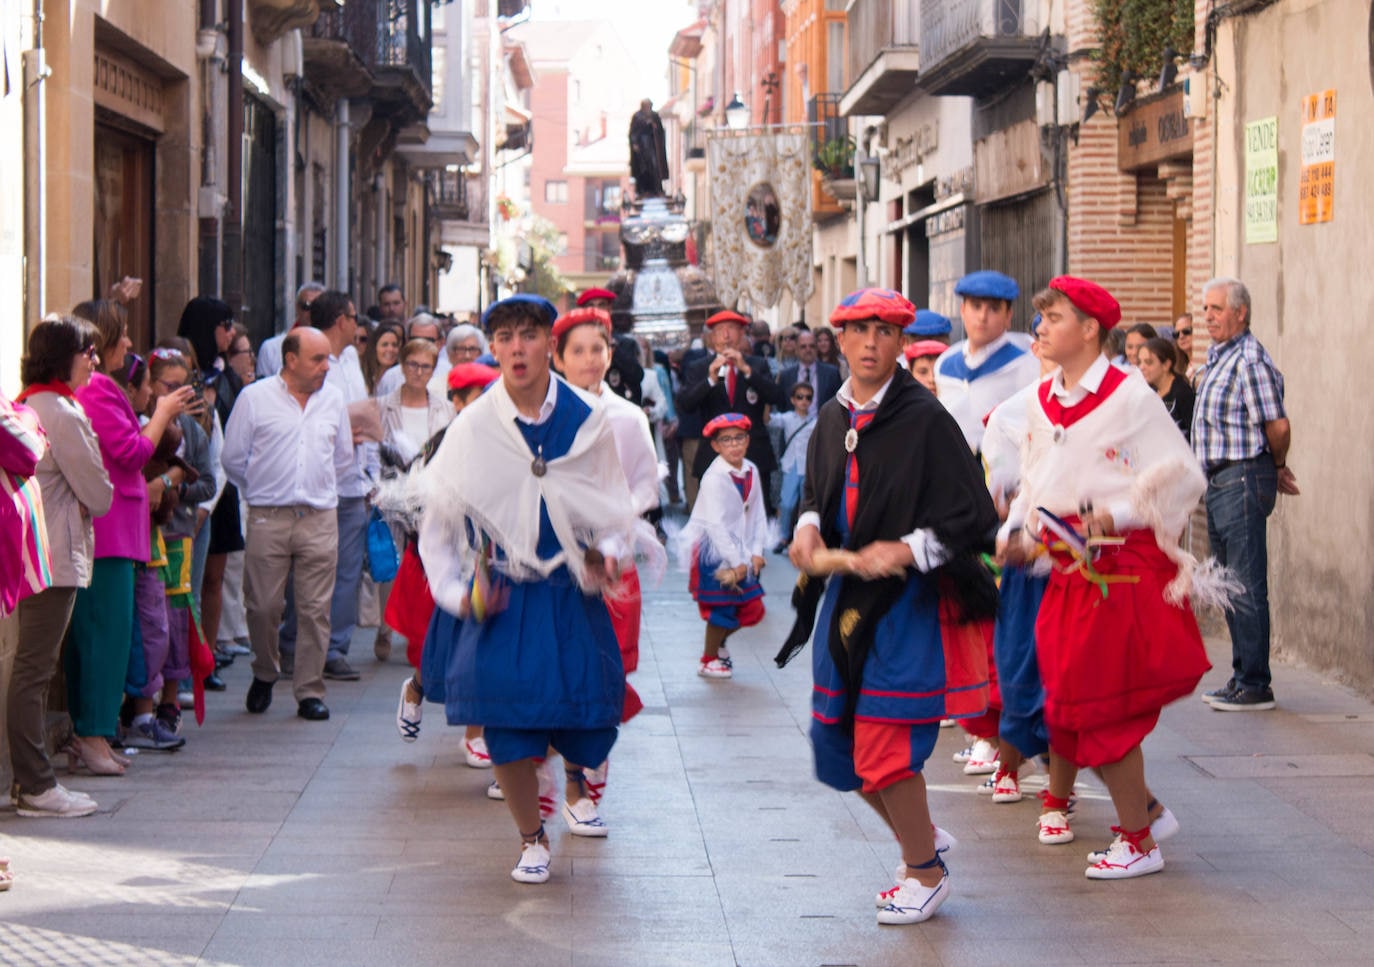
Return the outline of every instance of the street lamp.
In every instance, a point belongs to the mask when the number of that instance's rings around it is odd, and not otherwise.
[[[727,105],[724,110],[727,125],[730,129],[738,131],[748,128],[750,119],[750,111],[748,107],[742,100],[739,92],[735,92],[731,100]]]
[[[861,159],[859,164],[861,183],[865,200],[870,201],[876,201],[879,197],[880,185],[881,163],[879,158],[875,156],[866,156]]]

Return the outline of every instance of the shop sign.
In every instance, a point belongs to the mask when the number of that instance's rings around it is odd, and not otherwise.
[[[1299,206],[1299,223],[1305,225],[1331,221],[1334,214],[1334,174],[1335,152],[1334,145],[1336,98],[1335,88],[1304,97],[1302,104],[1301,163]]]
[[[1165,161],[1192,157],[1193,143],[1191,122],[1185,111],[1183,89],[1179,87],[1172,91],[1136,102],[1135,106],[1118,120],[1118,164],[1121,171],[1131,171],[1152,168]]]
[[[1278,185],[1277,116],[1248,122],[1245,127],[1245,177],[1244,210],[1246,244],[1274,243],[1278,239],[1277,199]]]

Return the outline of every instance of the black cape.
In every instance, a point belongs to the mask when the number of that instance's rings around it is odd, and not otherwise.
[[[871,423],[859,434],[855,454],[860,466],[858,507],[848,543],[841,541],[838,524],[847,456],[843,441],[851,425],[847,408],[836,399],[822,406],[809,447],[802,510],[819,514],[821,535],[827,547],[858,550],[878,540],[897,540],[921,528],[931,529],[949,553],[949,560],[934,571],[942,598],[952,602],[962,622],[995,617],[998,591],[981,555],[993,551],[999,520],[979,467],[956,421],[936,398],[899,367]],[[831,655],[846,685],[848,700],[843,725],[851,728],[864,666],[877,624],[899,597],[907,579],[899,577],[865,581],[850,577],[843,584],[828,630]],[[810,639],[825,580],[801,576],[793,595],[797,621],[775,660],[781,668]],[[860,619],[841,634],[840,616],[852,610]]]

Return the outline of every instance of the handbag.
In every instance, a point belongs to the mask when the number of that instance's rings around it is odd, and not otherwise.
[[[369,574],[374,582],[380,584],[393,580],[398,572],[399,558],[390,528],[377,508],[373,507],[367,529],[367,551]]]

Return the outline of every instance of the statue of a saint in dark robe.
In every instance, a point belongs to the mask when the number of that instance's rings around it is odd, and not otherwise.
[[[666,154],[664,130],[660,117],[652,108],[652,102],[648,99],[643,99],[640,108],[632,117],[629,129],[630,163],[637,199],[664,196],[664,184],[669,174]]]

